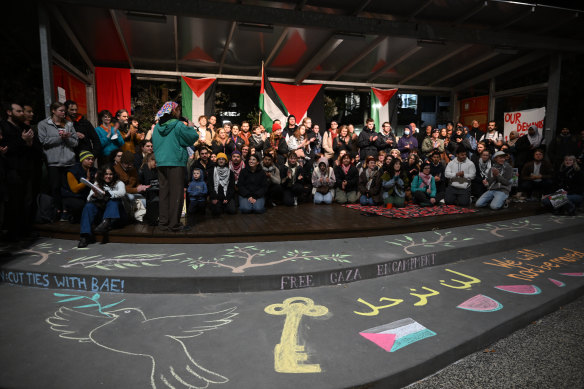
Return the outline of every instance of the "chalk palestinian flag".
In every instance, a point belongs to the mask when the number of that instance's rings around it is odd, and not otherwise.
[[[216,78],[211,78],[195,79],[182,76],[181,84],[182,100],[182,114],[196,124],[200,115],[205,115],[208,117],[215,114],[215,100]]]
[[[369,340],[388,352],[394,352],[413,343],[436,335],[436,333],[428,329],[411,318],[407,318],[380,326],[368,329],[359,333],[363,337]]]
[[[259,107],[261,111],[261,124],[265,127],[267,131],[271,131],[272,124],[275,119],[280,119],[283,129],[286,125],[286,121],[289,114],[295,115],[298,124],[304,117],[309,116],[312,120],[313,124],[319,124],[322,129],[325,125],[324,106],[324,97],[322,88],[322,84],[299,85],[301,86],[281,83],[270,82],[263,71],[259,103]]]
[[[390,106],[389,102],[399,89],[391,89],[385,90],[383,89],[371,88],[371,117],[375,122],[375,127],[379,132],[381,129],[381,124],[385,122],[391,122],[391,118],[392,114],[390,111]]]

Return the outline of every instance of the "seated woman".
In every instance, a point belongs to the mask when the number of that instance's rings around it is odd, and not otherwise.
[[[425,163],[418,175],[414,177],[411,187],[411,191],[413,195],[414,202],[421,206],[433,206],[437,204],[437,200],[436,198],[437,194],[435,180],[431,173],[431,167],[429,163]]]
[[[359,176],[357,168],[352,163],[350,154],[344,154],[340,156],[340,164],[334,168],[336,182],[335,199],[339,204],[356,203],[359,198],[358,186],[359,182]]]
[[[242,171],[238,180],[239,198],[239,204],[240,210],[243,214],[254,213],[260,214],[265,212],[265,196],[268,185],[266,175],[263,170],[259,165],[260,161],[258,155],[251,155],[249,159],[248,164]]]
[[[87,198],[87,202],[83,209],[81,219],[81,228],[80,232],[81,238],[77,248],[83,248],[96,241],[93,233],[103,234],[109,231],[112,227],[114,223],[125,217],[123,213],[121,201],[125,194],[125,186],[123,182],[119,180],[113,168],[109,165],[105,165],[97,171],[95,184],[101,191],[92,188]],[[101,221],[92,233],[92,225],[96,219]]]
[[[148,223],[149,225],[154,226],[158,225],[159,205],[159,183],[157,167],[154,153],[147,154],[141,167],[139,173],[139,180],[140,184],[147,186],[144,196],[146,200],[146,213],[144,216],[144,221]]]
[[[398,207],[403,207],[405,203],[405,191],[409,182],[407,175],[402,167],[402,159],[394,158],[386,171],[382,174],[382,184],[381,184],[383,191],[382,196],[384,204],[387,208]]]
[[[73,223],[78,223],[88,195],[91,189],[80,180],[83,178],[92,183],[95,179],[95,175],[97,170],[94,166],[95,156],[89,151],[81,151],[79,155],[80,162],[76,164],[67,171],[67,181],[61,189],[62,200],[64,210],[70,217],[69,221]]]
[[[217,165],[213,167],[209,175],[208,182],[208,190],[210,202],[210,207],[212,215],[216,217],[223,213],[232,214],[236,214],[237,211],[235,201],[235,173],[227,166],[227,156],[223,153],[219,153],[217,160]],[[240,178],[242,172],[246,169],[243,168],[240,174]]]
[[[572,155],[564,156],[564,160],[560,167],[559,171],[556,175],[556,180],[555,184],[557,189],[564,189],[567,193],[567,197],[568,203],[558,208],[553,209],[554,214],[560,214],[575,215],[577,208],[581,206],[584,198],[584,174],[577,162],[576,157]],[[553,208],[550,200],[546,196],[542,201],[543,205],[549,208]]]
[[[336,182],[333,168],[329,167],[327,158],[323,156],[318,161],[318,167],[313,171],[312,178],[314,201],[315,204],[319,204],[323,203],[328,204],[332,203],[334,196],[334,187]]]
[[[381,173],[377,167],[376,162],[374,157],[370,156],[365,159],[365,167],[359,177],[359,190],[361,194],[360,199],[360,205],[377,205],[382,202],[381,185]]]

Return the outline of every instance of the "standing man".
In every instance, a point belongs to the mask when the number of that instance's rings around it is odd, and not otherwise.
[[[6,164],[6,190],[8,194],[8,200],[5,210],[5,226],[8,231],[8,240],[14,241],[32,235],[32,212],[34,200],[32,197],[33,191],[32,183],[34,166],[33,165],[35,151],[34,132],[30,127],[25,131],[24,120],[25,120],[23,106],[11,102],[4,107],[4,120],[0,121],[2,136],[0,143],[0,151],[4,156]]]
[[[95,130],[95,126],[90,123],[84,116],[79,114],[78,109],[78,104],[74,101],[68,100],[64,103],[67,114],[67,119],[72,122],[78,138],[78,145],[75,151],[77,157],[81,151],[90,151],[96,158],[101,156],[102,150],[101,142],[97,133]]]
[[[501,133],[497,129],[496,122],[492,120],[488,124],[487,131],[480,139],[480,141],[484,141],[488,149],[490,150],[491,154],[493,154],[500,149],[503,144],[503,137]]]
[[[175,231],[188,230],[189,228],[181,224],[179,219],[182,210],[188,152],[186,148],[197,141],[198,135],[193,125],[189,120],[188,126],[179,120],[181,113],[181,108],[177,103],[168,101],[163,106],[156,115],[159,120],[154,129],[153,136],[154,152],[158,168],[160,190],[159,195],[160,200],[159,209],[159,224],[162,231],[169,230]]]
[[[358,144],[360,151],[359,158],[363,161],[370,156],[377,158],[378,151],[376,146],[376,142],[378,138],[378,134],[374,131],[375,121],[371,118],[367,118],[365,126],[359,135],[358,140]]]

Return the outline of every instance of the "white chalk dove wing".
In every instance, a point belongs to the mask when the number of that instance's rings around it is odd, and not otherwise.
[[[53,315],[45,320],[49,324],[51,329],[59,333],[59,337],[69,339],[77,340],[81,342],[91,342],[90,334],[95,328],[105,324],[113,320],[111,317],[107,317],[103,315],[95,315],[83,313],[66,307],[60,307]]]

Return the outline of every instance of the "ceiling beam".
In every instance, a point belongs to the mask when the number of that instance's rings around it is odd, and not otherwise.
[[[414,91],[423,91],[450,92],[452,88],[423,86],[415,85],[405,85],[389,84],[373,83],[351,82],[305,79],[303,84],[322,84],[326,86],[346,87],[349,91],[357,87],[361,89],[374,87],[387,89],[399,87],[401,90]],[[210,73],[180,72],[139,69],[131,69],[129,73],[138,75],[163,76],[179,77],[183,76],[201,78],[213,78],[230,80],[251,81],[261,81],[261,76],[251,76],[233,75]],[[269,77],[272,82],[293,83],[296,79],[288,78]]]
[[[290,29],[289,27],[286,27],[282,32],[265,61],[265,66],[267,67],[271,62],[274,58],[280,49],[286,38]]]
[[[159,1],[115,0],[52,0],[79,6],[85,6],[131,10],[139,9],[143,12],[159,13],[217,20],[223,20],[252,23],[269,24],[276,22],[280,26],[319,28],[337,31],[342,25],[342,32],[369,35],[382,35],[427,40],[437,40],[497,46],[502,45],[533,49],[558,50],[577,52],[584,52],[584,46],[581,40],[551,37],[522,32],[510,34],[489,29],[472,28],[468,26],[458,27],[443,23],[417,22],[379,18],[326,13],[313,10],[296,11],[298,10],[251,4],[241,4],[208,0],[163,2]]]
[[[488,2],[487,0],[483,0],[476,6],[470,11],[456,20],[455,20],[454,24],[455,26],[459,26],[465,21],[469,19],[473,16],[481,11],[487,6],[488,6]]]
[[[490,71],[482,74],[472,79],[464,81],[463,83],[457,85],[452,88],[455,91],[459,91],[475,85],[493,78],[530,63],[548,54],[548,53],[540,51],[536,51],[528,54],[514,61],[508,63]]]
[[[79,54],[88,67],[93,74],[95,67],[86,51],[80,42],[63,16],[60,12],[55,5],[49,4],[48,8],[63,30],[73,45],[77,50]]]
[[[364,0],[366,1],[362,1],[361,5],[356,9],[352,13],[353,16],[356,16],[365,10],[372,0]]]
[[[514,24],[524,19],[525,18],[534,14],[536,10],[536,6],[534,5],[527,10],[522,12],[516,16],[501,24],[495,26],[494,29],[497,31],[499,31],[509,27]]]
[[[218,73],[221,74],[223,69],[223,67],[227,53],[233,37],[237,24],[234,20],[231,24],[230,28],[224,47],[219,63],[219,68]]]
[[[343,38],[342,38],[334,34],[329,37],[329,38],[320,48],[315,54],[311,56],[307,63],[305,65],[300,71],[295,78],[295,83],[298,84],[302,83],[312,72],[315,68],[319,65],[343,42]]]
[[[480,57],[476,60],[461,67],[457,67],[456,69],[437,80],[436,80],[431,83],[427,85],[432,86],[442,83],[441,82],[446,80],[469,69],[473,68],[486,61],[500,54],[500,53],[496,52],[492,52]]]
[[[370,43],[367,47],[358,54],[346,64],[330,79],[334,81],[341,77],[343,74],[354,66],[370,53],[372,51],[379,46],[379,45],[388,38],[385,36],[378,36],[375,40]]]
[[[418,14],[419,14],[424,10],[435,1],[433,0],[427,0],[426,2],[416,9],[413,13],[409,15],[408,20],[410,20],[411,21],[415,19]]]
[[[541,34],[545,34],[549,32],[564,26],[580,16],[580,12],[574,12],[566,18],[560,20],[555,23],[551,23],[546,26],[546,25],[542,26],[541,28],[537,29],[537,33]]]
[[[411,74],[403,79],[399,82],[400,84],[404,83],[417,76],[427,71],[441,63],[457,55],[473,46],[469,44],[468,45],[464,45],[445,55],[441,55],[437,60],[432,61],[426,66]]]
[[[411,56],[423,48],[416,45],[402,54],[395,60],[385,65],[369,77],[366,82],[370,83],[388,70],[393,68],[404,61]]]
[[[114,9],[109,9],[109,12],[113,22],[115,28],[119,39],[128,60],[129,65],[131,69],[134,68],[132,59],[125,39],[120,25]]]

